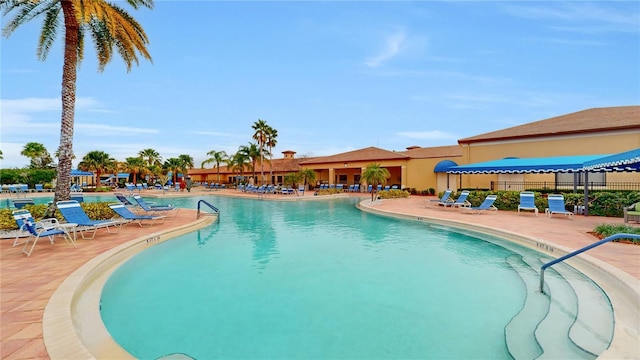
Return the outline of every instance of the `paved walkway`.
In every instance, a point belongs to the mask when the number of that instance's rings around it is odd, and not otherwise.
[[[8,360],[21,359],[49,359],[42,336],[42,320],[44,309],[50,297],[63,280],[87,261],[116,246],[149,233],[149,229],[132,224],[123,228],[116,234],[109,234],[101,229],[94,240],[78,240],[78,248],[74,249],[63,241],[58,241],[53,245],[41,239],[29,259],[21,253],[21,247],[12,247],[13,240],[0,240],[0,358]],[[500,211],[494,214],[470,215],[455,210],[433,207],[425,208],[425,197],[411,197],[407,199],[385,200],[372,204],[376,209],[409,216],[439,218],[504,230],[546,240],[570,248],[578,248],[598,240],[589,233],[598,223],[621,223],[622,219],[577,216],[571,219],[558,216],[551,219],[542,214],[537,217],[530,213],[518,216],[515,212]],[[592,250],[591,255],[607,262],[640,279],[640,246],[618,243],[611,243]],[[195,211],[182,209],[176,218],[169,219],[163,224],[155,224],[152,231],[167,230],[195,221]],[[234,190],[225,190],[218,192],[206,192],[212,194],[235,196],[256,196],[242,194]],[[191,193],[168,194],[163,196],[203,195],[198,190]],[[312,200],[313,196],[304,196],[308,200]]]

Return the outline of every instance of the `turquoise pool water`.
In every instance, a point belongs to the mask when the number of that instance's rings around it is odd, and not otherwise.
[[[381,217],[359,211],[351,199],[303,202],[276,202],[208,196],[207,200],[221,209],[220,223],[152,247],[129,260],[110,277],[102,293],[101,312],[104,323],[116,341],[137,358],[152,359],[175,353],[183,353],[197,359],[222,358],[242,359],[271,358],[360,358],[442,358],[509,359],[504,337],[505,326],[522,306],[525,296],[524,285],[505,260],[512,252],[493,243],[445,229],[436,229],[426,224]],[[166,201],[193,208],[198,200],[183,198]]]

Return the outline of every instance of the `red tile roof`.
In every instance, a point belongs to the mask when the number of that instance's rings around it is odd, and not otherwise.
[[[458,144],[490,141],[529,138],[575,134],[604,131],[632,129],[640,129],[640,106],[621,106],[619,107],[593,108],[534,122],[483,134],[458,140]]]

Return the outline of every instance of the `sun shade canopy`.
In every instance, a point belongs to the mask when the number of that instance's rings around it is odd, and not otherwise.
[[[443,160],[438,163],[434,168],[433,172],[436,173],[443,173],[447,172],[448,169],[453,166],[457,166],[457,165],[454,161],[448,160]]]
[[[640,170],[640,148],[616,154],[585,162],[584,167],[584,171],[603,171],[630,172],[636,172]]]
[[[566,156],[535,158],[508,158],[472,164],[449,167],[446,172],[453,174],[484,174],[507,173],[513,174],[516,173],[546,173],[569,172],[575,172],[584,171],[584,166],[585,162],[599,159],[608,155],[581,155],[577,156]]]
[[[93,172],[89,172],[73,169],[70,173],[71,176],[93,176],[94,174]]]

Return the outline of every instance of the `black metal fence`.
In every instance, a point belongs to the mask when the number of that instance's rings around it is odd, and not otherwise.
[[[580,192],[584,191],[584,184],[575,184],[571,182],[534,181],[526,181],[522,182],[514,181],[491,181],[491,190],[520,191],[524,191],[528,190],[533,191],[547,192],[556,191],[576,191]],[[588,187],[589,191],[640,191],[640,182],[589,182]]]

